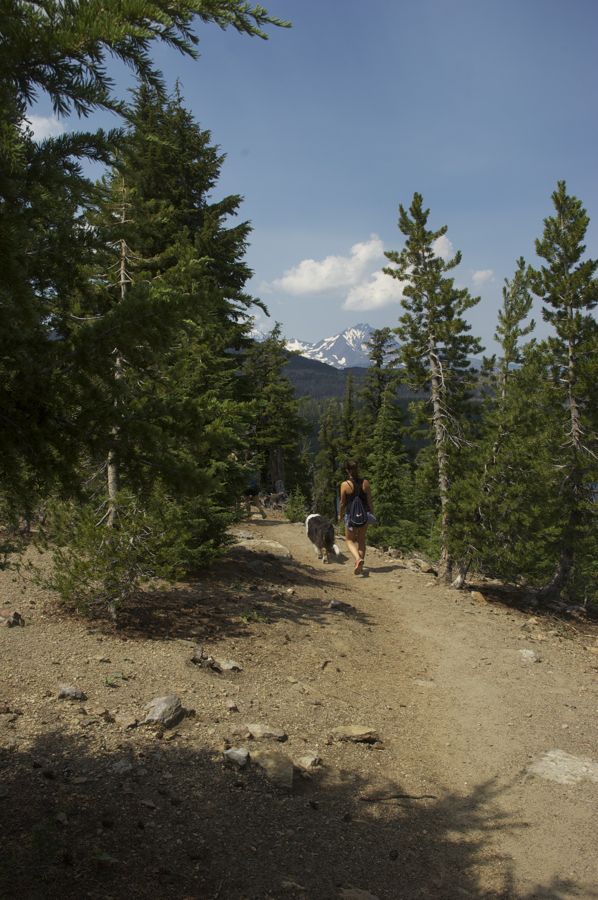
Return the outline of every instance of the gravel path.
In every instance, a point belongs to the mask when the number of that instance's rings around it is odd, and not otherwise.
[[[142,596],[119,627],[75,621],[60,612],[51,597],[8,573],[0,574],[0,606],[22,613],[26,627],[0,628],[0,896],[10,898],[248,898],[346,898],[598,898],[597,810],[598,778],[597,702],[598,641],[592,632],[493,602],[492,586],[479,585],[482,594],[458,593],[382,554],[369,552],[367,578],[354,577],[350,561],[324,565],[315,558],[302,527],[271,519],[243,525],[228,557],[205,580]],[[150,699],[174,693],[191,713],[170,729],[139,725]],[[218,671],[190,661],[199,643],[205,657],[238,663],[242,671]],[[241,769],[222,755],[228,747],[248,749],[253,761]],[[256,741],[246,726],[257,724],[287,736]],[[86,700],[58,699],[61,684],[83,690]],[[340,740],[338,730],[351,727],[368,741]],[[303,771],[308,755],[322,763]]]

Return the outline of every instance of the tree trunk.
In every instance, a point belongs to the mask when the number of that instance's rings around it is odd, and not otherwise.
[[[117,448],[118,444],[120,429],[118,424],[114,424],[111,430],[113,444],[108,451],[107,468],[108,515],[106,521],[108,527],[113,527],[115,523],[117,514],[117,497],[119,489],[119,473],[118,452]],[[116,350],[116,357],[114,371],[114,378],[117,383],[122,377],[122,359]],[[118,398],[114,399],[114,407],[116,412],[118,406]]]
[[[431,394],[433,413],[433,423],[438,470],[438,481],[441,510],[441,554],[439,562],[439,575],[450,583],[452,578],[452,571],[453,563],[448,549],[450,518],[448,502],[449,498],[449,463],[446,443],[447,439],[446,416],[443,402],[445,389],[442,366],[437,354],[434,338],[430,336],[429,340],[428,351],[431,374]]]
[[[109,527],[113,527],[115,523],[117,510],[117,496],[119,487],[118,478],[118,467],[116,450],[113,446],[108,452],[107,471],[108,509],[108,514],[106,522]]]
[[[453,588],[461,590],[465,585],[471,561],[470,558],[459,565],[459,569],[458,574],[452,583]]]
[[[117,514],[117,496],[119,488],[119,469],[117,448],[119,440],[120,427],[117,420],[111,429],[112,439],[112,445],[108,451],[107,470],[108,510],[107,523],[108,527],[113,527],[115,523]],[[125,299],[128,286],[132,281],[127,272],[127,263],[128,247],[124,239],[120,239],[119,279],[120,301]],[[115,359],[114,366],[114,377],[116,388],[116,395],[114,401],[115,419],[118,420],[118,408],[119,404],[118,389],[118,382],[123,378],[123,358],[119,350],[115,347],[113,354]],[[125,222],[125,208],[123,199],[122,221]]]
[[[284,455],[281,449],[277,448],[270,451],[269,456],[269,465],[271,486],[272,490],[278,493],[284,492],[285,486]]]

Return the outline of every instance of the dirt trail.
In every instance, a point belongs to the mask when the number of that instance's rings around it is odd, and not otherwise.
[[[0,863],[0,896],[121,898],[342,898],[598,898],[598,816],[597,643],[594,635],[437,585],[435,577],[406,570],[398,560],[369,551],[366,578],[354,577],[350,562],[323,565],[315,557],[301,527],[269,519],[237,528],[238,543],[207,580],[143,598],[117,631],[76,622],[57,614],[50,598],[2,575],[0,606],[16,605],[27,621],[25,628],[0,629],[0,821],[4,843]],[[246,722],[283,728],[289,739],[275,748],[291,760],[313,751],[324,763],[305,778],[296,770],[291,790],[274,783],[254,764],[241,771],[223,763],[224,746],[259,747],[244,735]],[[128,724],[151,698],[175,691],[196,714],[162,735]],[[219,675],[191,664],[190,655],[198,640],[213,655],[238,660],[244,671]],[[365,725],[380,736],[375,744],[338,742],[329,738],[335,727]],[[64,682],[82,687],[90,700],[80,703],[56,700],[57,685]],[[352,607],[330,608],[330,600]]]

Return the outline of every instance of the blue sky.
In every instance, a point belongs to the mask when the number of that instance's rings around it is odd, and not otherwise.
[[[587,242],[589,255],[598,257],[598,164],[597,160],[598,4],[592,0],[371,0],[263,0],[271,13],[292,20],[292,30],[273,30],[267,42],[200,25],[200,61],[190,61],[162,48],[156,56],[170,83],[179,77],[186,104],[227,155],[218,192],[243,194],[242,216],[252,221],[253,233],[247,260],[256,274],[249,288],[263,299],[288,336],[311,341],[365,320],[376,327],[396,324],[400,309],[396,282],[380,273],[383,249],[400,249],[403,239],[397,228],[398,204],[409,204],[415,190],[423,194],[433,228],[447,223],[450,243],[464,255],[455,280],[483,298],[470,315],[472,327],[490,350],[504,278],[512,275],[518,255],[535,262],[534,242],[552,208],[550,196],[560,178],[581,199],[593,220]]]

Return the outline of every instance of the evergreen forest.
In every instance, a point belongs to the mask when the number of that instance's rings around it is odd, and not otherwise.
[[[346,458],[356,458],[372,486],[377,520],[368,537],[377,546],[422,554],[438,566],[440,576],[460,589],[472,572],[517,585],[548,605],[598,603],[598,276],[598,261],[588,257],[585,242],[590,219],[582,200],[570,194],[565,179],[554,185],[551,213],[534,234],[537,263],[518,258],[504,286],[494,332],[500,352],[472,365],[485,351],[468,322],[468,312],[479,302],[452,274],[462,255],[443,260],[433,248],[446,231],[419,193],[400,199],[396,250],[386,250],[385,276],[404,283],[399,317],[374,332],[369,349],[371,364],[359,384],[348,376],[343,399],[298,399],[285,373],[289,355],[278,323],[263,342],[250,338],[254,314],[268,308],[246,288],[252,273],[245,259],[251,236],[240,193],[223,196],[218,186],[226,153],[185,106],[182,86],[168,86],[152,55],[161,43],[194,57],[200,28],[218,26],[260,40],[289,25],[241,0],[129,0],[125,4],[93,0],[5,0],[0,10],[0,260],[0,565],[8,565],[32,537],[53,554],[51,584],[68,607],[84,614],[117,614],[142,584],[153,578],[176,579],[201,572],[226,550],[229,527],[246,513],[239,499],[254,480],[264,493],[288,494],[287,516],[297,521],[314,510],[336,522],[338,493]],[[29,106],[41,93],[49,97],[57,114],[78,116],[81,130],[37,141],[27,121]],[[135,90],[120,96],[108,74],[112,57],[124,63],[136,78]],[[111,110],[120,124],[112,131],[84,131],[85,118],[96,110]],[[536,303],[550,334],[538,338],[530,312]],[[88,162],[102,164],[102,178],[90,179]]]

